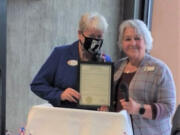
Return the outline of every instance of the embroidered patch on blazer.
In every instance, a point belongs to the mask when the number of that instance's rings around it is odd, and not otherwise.
[[[68,60],[67,63],[68,65],[73,66],[77,66],[78,65],[78,61],[76,60]]]

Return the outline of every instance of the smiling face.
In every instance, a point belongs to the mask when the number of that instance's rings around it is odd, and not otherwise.
[[[145,42],[142,36],[137,33],[135,29],[131,27],[127,27],[124,31],[123,35],[122,44],[122,48],[125,54],[128,56],[129,60],[140,62],[143,58],[145,54],[146,47]]]

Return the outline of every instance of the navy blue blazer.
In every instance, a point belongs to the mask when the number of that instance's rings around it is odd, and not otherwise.
[[[30,85],[33,92],[40,97],[46,100],[50,103],[55,107],[57,107],[78,108],[77,104],[67,101],[61,101],[60,96],[61,93],[67,88],[72,88],[76,90],[77,90],[78,85],[77,84],[78,80],[77,77],[77,72],[78,66],[73,64],[71,65],[67,63],[70,60],[74,60],[78,61],[79,57],[78,48],[78,41],[77,41],[72,44],[63,46],[55,47],[51,54],[46,61],[42,66]],[[110,62],[111,60],[110,56],[105,55],[105,58],[106,62]]]

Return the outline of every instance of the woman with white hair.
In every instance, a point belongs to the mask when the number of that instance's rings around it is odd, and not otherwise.
[[[170,70],[166,64],[160,60],[151,56],[150,51],[152,48],[152,44],[153,40],[150,32],[144,22],[135,18],[134,20],[127,20],[123,22],[120,26],[119,33],[119,46],[123,51],[127,57],[123,58],[119,60],[115,63],[115,72],[114,76],[115,90],[115,100],[116,102],[115,107],[115,111],[118,112],[124,109],[129,113],[131,117],[134,135],[169,135],[171,130],[171,117],[175,109],[176,101],[175,85],[172,74]]]
[[[110,57],[106,55],[101,53],[101,49],[103,42],[103,37],[106,30],[108,26],[106,19],[101,15],[97,13],[85,13],[81,18],[79,22],[78,40],[70,45],[66,45],[60,46],[55,48],[49,57],[43,65],[33,80],[31,84],[31,90],[37,95],[42,98],[46,100],[55,107],[78,108],[78,102],[80,98],[80,93],[78,92],[77,85],[78,61],[100,61],[107,62],[112,61]]]

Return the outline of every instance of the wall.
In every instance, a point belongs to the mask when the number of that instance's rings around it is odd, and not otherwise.
[[[46,102],[44,101],[33,94],[30,90],[29,85],[35,75],[45,60],[49,55],[52,49],[56,45],[60,45],[64,44],[71,43],[77,39],[77,34],[78,22],[81,14],[88,11],[96,11],[102,14],[106,17],[109,24],[108,31],[105,36],[105,40],[103,48],[103,51],[111,55],[113,59],[117,59],[116,58],[115,54],[117,54],[116,50],[118,50],[116,45],[117,39],[117,31],[120,18],[120,1],[118,0],[73,0],[8,0],[7,13],[7,80],[7,84],[6,119],[6,128],[15,134],[21,126],[25,126],[27,116],[28,112],[32,105],[44,103]]]
[[[180,1],[178,0],[171,1],[167,0],[154,0],[154,6],[152,20],[152,33],[154,40],[154,46],[152,51],[152,55],[161,59],[169,66],[173,74],[177,90],[176,89],[177,95],[177,104],[179,104],[180,102]]]

